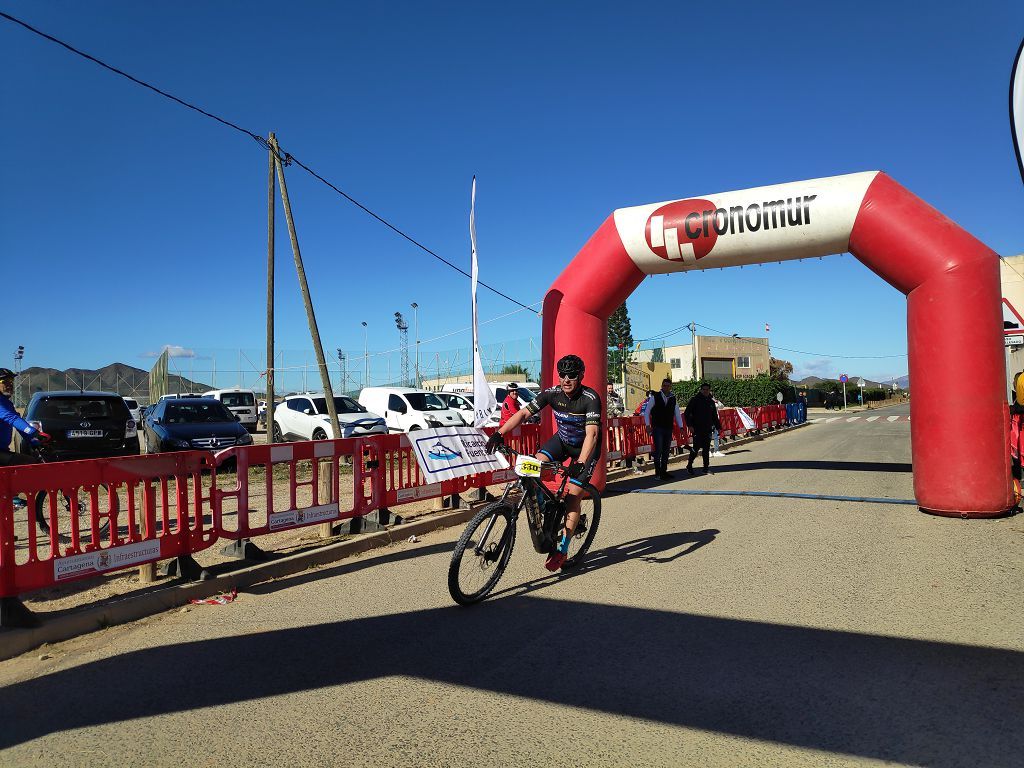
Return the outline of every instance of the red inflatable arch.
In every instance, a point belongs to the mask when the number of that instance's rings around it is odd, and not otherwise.
[[[1004,513],[1013,503],[1009,461],[998,259],[997,254],[884,174],[867,172],[615,210],[550,287],[544,301],[542,378],[546,385],[555,380],[555,361],[566,353],[580,354],[587,366],[586,380],[601,390],[606,379],[607,319],[647,275],[821,256],[849,251],[907,297],[909,370],[913,385],[911,432],[915,496],[922,510],[948,516],[987,517]],[[604,488],[604,468],[601,462],[594,484]]]

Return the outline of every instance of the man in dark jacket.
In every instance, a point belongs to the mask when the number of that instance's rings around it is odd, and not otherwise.
[[[709,471],[709,459],[711,436],[714,429],[721,430],[721,425],[714,400],[710,393],[710,385],[706,382],[701,384],[699,392],[690,399],[683,414],[686,424],[693,434],[693,438],[686,470],[694,475],[693,463],[699,452],[703,455],[703,471],[706,475]]]
[[[643,412],[644,421],[653,438],[653,459],[656,475],[663,480],[671,480],[672,476],[667,470],[668,455],[673,433],[673,424],[681,428],[683,423],[672,389],[671,379],[667,378],[662,381],[661,393],[656,394],[652,392],[646,402],[647,404]]]

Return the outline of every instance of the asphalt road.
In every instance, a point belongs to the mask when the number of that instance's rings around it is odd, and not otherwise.
[[[779,498],[632,493],[647,490],[751,490],[912,499],[908,421],[843,421],[811,426],[739,448],[713,463],[714,475],[659,483],[645,476],[609,488],[601,529],[587,568],[570,576],[549,576],[523,534],[496,596],[470,609],[453,606],[444,581],[456,529],[254,588],[227,606],[200,606],[100,632],[0,664],[0,765],[474,765],[833,765],[885,763],[939,766],[1017,766],[1024,751],[1023,520],[965,521],[925,516],[909,505]]]

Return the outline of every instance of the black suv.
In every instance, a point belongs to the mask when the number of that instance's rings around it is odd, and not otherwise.
[[[58,391],[54,392],[38,392],[34,394],[25,413],[25,419],[35,427],[49,434],[53,438],[50,446],[58,460],[74,460],[139,454],[137,427],[123,398],[115,393],[96,391]],[[29,452],[29,446],[22,440],[20,449],[25,453]]]

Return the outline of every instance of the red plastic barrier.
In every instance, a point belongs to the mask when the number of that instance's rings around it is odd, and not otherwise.
[[[0,470],[0,596],[12,596],[61,583],[198,551],[217,541],[208,487],[217,481],[210,455],[206,452],[193,451],[158,455],[19,466]],[[50,536],[39,533],[35,520],[36,500],[41,493]],[[26,505],[14,510],[14,497],[26,500]]]
[[[230,448],[215,455],[198,451],[15,467],[0,469],[0,596],[12,596],[68,581],[201,551],[221,539],[240,539],[365,515],[374,510],[459,493],[513,480],[512,470],[499,470],[436,483],[426,483],[406,435],[396,434],[360,438]],[[610,418],[605,431],[604,462],[631,461],[652,451],[650,435],[641,416]],[[519,453],[534,455],[539,446],[540,425],[527,424],[506,435],[507,444]],[[48,539],[39,534],[34,523],[34,505],[14,510],[14,497],[33,499],[43,492],[51,531]],[[725,436],[727,423],[734,435],[741,427],[733,409],[720,412]],[[692,441],[688,428],[674,429],[673,447],[683,448]],[[760,424],[769,423],[776,410],[751,409]],[[216,470],[234,465],[235,473]]]

